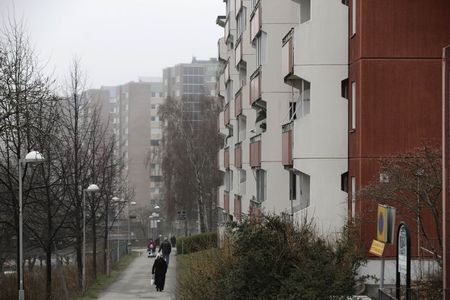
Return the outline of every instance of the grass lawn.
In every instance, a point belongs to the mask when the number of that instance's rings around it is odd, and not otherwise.
[[[115,282],[123,270],[125,270],[128,266],[135,258],[139,256],[138,252],[133,252],[130,254],[125,256],[117,263],[112,266],[111,275],[112,276],[108,277],[104,274],[98,274],[96,284],[89,287],[84,295],[77,298],[79,300],[86,300],[97,299],[102,291],[108,286],[112,283]]]

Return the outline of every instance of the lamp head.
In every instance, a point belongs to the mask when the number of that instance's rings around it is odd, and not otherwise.
[[[36,163],[43,162],[45,159],[42,154],[37,151],[31,151],[26,155],[24,160],[23,161],[27,163]]]
[[[86,190],[86,192],[96,192],[100,190],[98,186],[95,184],[90,184]]]

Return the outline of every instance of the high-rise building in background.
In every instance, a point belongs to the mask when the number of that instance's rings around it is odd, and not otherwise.
[[[132,82],[117,86],[111,86],[87,91],[88,97],[100,104],[102,121],[108,125],[115,137],[117,148],[116,157],[124,159],[123,175],[127,182],[130,189],[134,191],[134,198],[131,200],[136,202],[136,212],[143,208],[152,209],[161,202],[162,188],[161,153],[161,144],[162,134],[161,123],[158,116],[158,107],[163,103],[162,84],[154,79],[140,78],[140,82]],[[152,82],[145,81],[152,80]]]
[[[367,249],[376,235],[376,215],[366,203],[357,199],[356,194],[376,178],[382,178],[378,159],[409,151],[431,140],[439,147],[441,142],[442,48],[450,43],[450,2],[443,0],[426,3],[420,1],[302,0],[283,1],[257,0],[226,0],[226,16],[217,17],[217,24],[224,27],[224,37],[218,40],[220,68],[217,85],[218,95],[225,101],[224,109],[219,118],[219,130],[225,139],[225,146],[219,153],[219,168],[225,172],[224,185],[220,188],[218,202],[223,211],[221,221],[241,220],[242,214],[251,213],[256,209],[287,215],[300,222],[306,217],[314,219],[320,233],[333,234],[341,229],[347,219],[360,217],[365,213],[359,229]],[[412,254],[417,257],[417,226],[412,224]],[[372,274],[379,268],[377,260],[370,260],[365,273]],[[390,259],[386,267],[390,275],[394,265]],[[392,251],[386,251],[387,258],[392,258]],[[386,282],[392,282],[393,278],[386,278]]]
[[[216,58],[212,58],[208,60],[198,60],[194,57],[191,63],[182,63],[163,69],[163,88],[164,96],[176,99],[184,99],[185,101],[184,107],[185,113],[189,114],[188,119],[194,121],[198,121],[201,119],[200,112],[200,106],[198,101],[205,96],[215,96],[216,92],[216,77],[218,64]]]

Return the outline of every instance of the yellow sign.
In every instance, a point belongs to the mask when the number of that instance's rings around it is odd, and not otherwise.
[[[369,251],[369,253],[370,253],[377,256],[381,257],[383,254],[385,246],[385,243],[377,241],[378,240],[373,240],[371,247]]]
[[[383,205],[378,205],[377,224],[377,240],[381,242],[386,243],[388,238],[388,207]]]

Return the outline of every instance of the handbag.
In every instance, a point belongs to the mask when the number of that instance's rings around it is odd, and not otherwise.
[[[152,273],[152,275],[150,283],[151,281],[151,285],[154,285],[155,283],[154,276]]]

